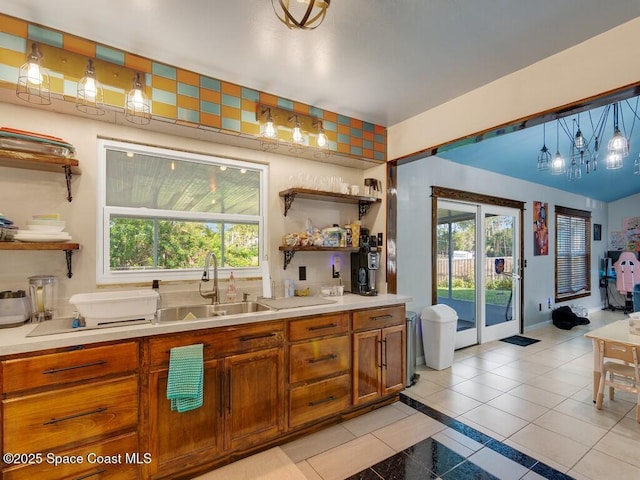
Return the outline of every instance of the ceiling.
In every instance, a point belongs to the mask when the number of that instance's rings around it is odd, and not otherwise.
[[[22,0],[0,3],[0,12],[67,32],[172,65],[381,125],[390,126],[640,16],[640,2],[636,0],[543,0],[515,2],[508,0],[333,0],[323,24],[313,31],[290,31],[276,19],[270,0],[92,0],[90,4],[76,0]],[[510,152],[510,157],[530,158],[534,167],[541,136],[535,133],[531,148],[521,148],[518,153]],[[495,168],[509,174],[509,161],[502,163],[492,149]],[[474,148],[489,149],[491,144],[478,143]],[[524,147],[522,139],[514,143]]]

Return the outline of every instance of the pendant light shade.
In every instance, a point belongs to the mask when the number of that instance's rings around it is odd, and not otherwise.
[[[100,116],[105,114],[105,110],[103,104],[104,96],[102,87],[96,78],[96,74],[93,60],[89,59],[87,65],[84,77],[78,82],[76,102],[76,108],[84,113]]]
[[[41,62],[43,56],[36,43],[33,43],[31,52],[27,56],[26,63],[20,67],[16,89],[16,95],[23,100],[34,104],[47,105],[51,104],[50,93],[49,78],[48,71],[42,67]]]
[[[133,124],[144,125],[149,124],[151,120],[151,110],[149,100],[144,92],[144,88],[140,77],[140,73],[136,73],[134,79],[132,89],[127,93],[125,103],[125,119]]]
[[[560,121],[556,120],[556,144],[557,150],[555,155],[551,164],[551,175],[561,175],[566,173],[566,165],[565,160],[562,156],[559,151],[559,122]]]
[[[299,119],[297,113],[289,117],[289,123],[293,121],[292,140],[292,146],[290,151],[294,153],[302,153],[305,148],[305,140],[302,131]]]
[[[543,124],[543,145],[538,156],[537,163],[537,167],[538,171],[544,171],[548,170],[550,165],[551,155],[547,146],[546,145],[546,124]]]
[[[275,13],[279,20],[283,23],[290,29],[297,29],[312,30],[319,26],[325,18],[326,12],[330,5],[330,0],[272,0],[272,5]]]
[[[619,128],[618,117],[618,103],[613,103],[613,114],[614,130],[612,138],[608,141],[608,148],[609,156],[612,156],[613,155],[611,163],[615,165],[620,162],[619,166],[612,168],[620,168],[622,165],[622,160],[629,155],[629,147],[627,138],[622,133]],[[610,161],[608,156],[607,161],[607,168],[609,168]]]
[[[279,145],[277,128],[273,119],[271,107],[267,107],[260,110],[260,114],[266,121],[261,126],[261,136],[260,140],[261,144],[261,148],[265,151],[269,151],[277,149]]]

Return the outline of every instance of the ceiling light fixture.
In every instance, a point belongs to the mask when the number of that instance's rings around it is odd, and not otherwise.
[[[88,59],[84,77],[78,83],[77,87],[76,108],[84,113],[100,116],[105,114],[103,102],[104,96],[102,86],[97,80],[95,67],[92,59]]]
[[[261,148],[266,151],[277,149],[279,145],[278,138],[277,128],[273,120],[272,111],[270,107],[263,108],[259,108],[260,112],[260,116],[264,117],[266,121],[261,127]]]
[[[146,94],[145,94],[143,85],[141,81],[140,73],[136,71],[133,81],[132,89],[127,93],[125,101],[125,119],[133,124],[144,125],[149,124],[151,120],[151,110],[149,100]]]
[[[551,175],[558,175],[565,174],[566,170],[565,159],[561,155],[559,151],[559,120],[556,120],[556,144],[557,150],[552,162],[551,167]]]
[[[299,119],[298,114],[294,114],[289,117],[288,121],[293,122],[294,126],[292,132],[292,146],[290,149],[291,152],[296,153],[302,153],[305,148],[305,140],[301,128]]]
[[[312,125],[317,129],[316,144],[318,148],[314,153],[314,158],[327,158],[330,154],[329,145],[329,141],[324,129],[322,120],[316,120]]]
[[[326,12],[330,5],[330,0],[272,0],[272,7],[278,19],[290,29],[295,29],[312,30],[319,26],[323,21],[326,15]]]
[[[48,72],[41,64],[43,54],[34,41],[31,52],[27,56],[27,61],[19,69],[18,81],[16,88],[16,95],[20,98],[30,103],[45,105],[51,104]]]
[[[549,169],[551,157],[549,150],[546,145],[546,124],[543,124],[543,145],[538,156],[537,163],[537,167],[538,171],[545,171]]]
[[[619,156],[620,161],[628,156],[629,152],[629,147],[627,138],[622,134],[619,128],[618,117],[618,103],[613,103],[613,115],[614,129],[613,136],[608,143],[608,151],[610,155],[613,154]],[[607,168],[609,168],[609,162],[607,162]]]

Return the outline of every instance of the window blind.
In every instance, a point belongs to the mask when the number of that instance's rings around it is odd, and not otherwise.
[[[556,288],[555,294],[557,302],[590,295],[590,240],[591,212],[556,206],[556,252],[555,256]]]

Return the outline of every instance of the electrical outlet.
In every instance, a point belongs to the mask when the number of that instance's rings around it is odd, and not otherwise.
[[[306,266],[299,266],[299,280],[302,281],[306,280]]]

